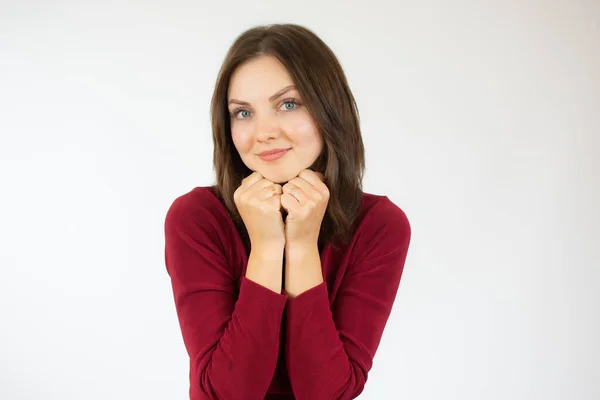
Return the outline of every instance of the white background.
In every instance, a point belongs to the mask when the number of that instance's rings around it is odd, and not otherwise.
[[[217,71],[230,44],[240,32],[258,23],[295,22],[312,29],[328,43],[342,63],[359,106],[367,155],[366,192],[387,195],[408,214],[414,233],[399,293],[363,394],[363,399],[564,399],[600,399],[600,229],[600,1],[591,1],[321,1],[102,1],[4,1],[0,3],[0,399],[186,399],[188,388],[188,366],[164,263],[163,218],[173,199],[197,186],[213,184],[209,103]]]

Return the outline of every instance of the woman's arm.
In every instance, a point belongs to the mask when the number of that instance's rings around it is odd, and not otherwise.
[[[361,239],[353,251],[351,263],[339,289],[334,304],[330,307],[326,283],[321,283],[289,299],[286,314],[286,360],[290,381],[297,400],[317,399],[326,400],[354,399],[362,392],[386,323],[396,296],[410,240],[410,225],[404,213],[386,198],[387,205],[378,209],[378,215],[372,217],[367,229],[362,232]],[[304,268],[313,269],[307,262],[315,263],[312,251],[306,251],[307,258],[298,257],[286,261],[286,267],[298,271]]]
[[[172,283],[176,309],[185,345],[190,358],[190,395],[192,399],[263,399],[273,377],[279,349],[281,320],[287,297],[273,290],[277,283],[272,279],[264,284],[274,286],[270,289],[258,283],[261,279],[261,273],[267,277],[274,267],[281,271],[283,248],[278,262],[271,250],[267,259],[262,252],[251,253],[248,268],[256,274],[250,279],[243,275],[238,295],[233,273],[225,257],[226,252],[219,237],[220,228],[215,216],[195,198],[194,201],[184,195],[175,201],[169,210],[165,222],[165,261]]]

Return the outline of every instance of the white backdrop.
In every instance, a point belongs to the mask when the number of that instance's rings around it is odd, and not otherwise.
[[[188,366],[164,263],[163,217],[174,198],[197,186],[213,184],[209,104],[217,71],[230,44],[240,32],[256,24],[288,21],[305,25],[323,38],[340,58],[359,106],[367,155],[366,192],[386,194],[407,213],[414,233],[400,290],[361,399],[502,399],[600,399],[600,271],[600,1],[374,1],[358,2],[310,1],[109,1],[0,1],[0,399],[187,399]]]

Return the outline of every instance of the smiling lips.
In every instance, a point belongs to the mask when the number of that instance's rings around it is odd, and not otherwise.
[[[259,154],[260,159],[268,162],[277,160],[283,157],[290,149],[280,148],[281,149],[276,149],[265,151]]]

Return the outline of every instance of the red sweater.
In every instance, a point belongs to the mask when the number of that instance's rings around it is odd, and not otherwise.
[[[327,244],[320,253],[324,282],[291,299],[244,277],[248,259],[242,240],[224,206],[208,187],[197,187],[173,201],[165,218],[165,261],[172,285],[177,313],[185,346],[190,358],[190,400],[210,399],[243,400],[266,399],[330,400],[355,398],[362,392],[398,289],[411,235],[410,225],[404,212],[386,197],[364,193],[358,226],[348,247],[336,250]]]

